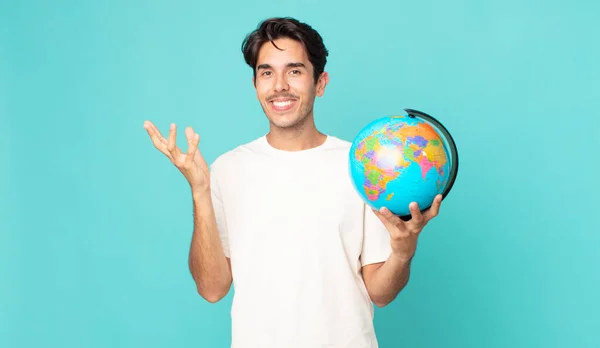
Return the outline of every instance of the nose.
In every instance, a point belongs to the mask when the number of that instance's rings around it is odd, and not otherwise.
[[[285,91],[289,90],[289,84],[287,80],[287,77],[285,73],[281,73],[283,74],[277,74],[276,77],[274,87],[275,92],[278,92]]]

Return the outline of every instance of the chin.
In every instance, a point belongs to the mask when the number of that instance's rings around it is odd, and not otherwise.
[[[293,111],[286,113],[280,114],[282,113],[274,113],[269,110],[270,112],[265,114],[269,120],[271,124],[279,128],[290,128],[296,126],[303,121],[304,117],[301,116],[298,111]]]
[[[273,117],[269,117],[270,122],[275,126],[279,128],[291,128],[295,127],[302,122],[303,119],[298,117],[275,116]]]
[[[265,114],[270,122],[272,126],[282,129],[291,128],[296,128],[302,125],[306,120],[308,116],[308,112],[299,105],[297,107],[282,113],[274,111],[267,101],[267,103],[261,105]]]

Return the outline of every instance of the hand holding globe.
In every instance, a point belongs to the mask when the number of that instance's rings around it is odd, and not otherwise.
[[[410,262],[416,251],[417,241],[419,235],[423,229],[431,219],[438,215],[443,196],[439,193],[435,198],[433,203],[430,208],[422,214],[416,202],[412,202],[409,206],[412,218],[406,222],[402,218],[392,213],[388,208],[383,207],[378,210],[373,209],[374,212],[384,225],[390,234],[390,242],[392,250],[392,256],[403,264]]]
[[[351,179],[359,195],[371,208],[378,211],[384,207],[405,222],[411,218],[424,219],[431,218],[420,214],[432,209],[436,216],[441,200],[448,195],[456,178],[458,167],[458,152],[453,139],[448,131],[438,120],[422,112],[411,109],[405,109],[408,115],[388,116],[377,119],[366,125],[356,136],[350,149],[349,158],[349,168]],[[412,204],[412,210],[408,206]]]

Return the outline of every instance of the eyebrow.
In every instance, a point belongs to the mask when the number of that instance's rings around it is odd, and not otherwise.
[[[285,65],[288,68],[295,68],[300,67],[304,68],[306,67],[305,64],[304,64],[300,62],[291,62]],[[267,64],[261,64],[257,66],[257,70],[266,69],[272,68],[271,65]]]

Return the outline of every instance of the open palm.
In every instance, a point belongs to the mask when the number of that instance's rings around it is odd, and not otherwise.
[[[169,159],[183,174],[189,183],[193,191],[199,191],[208,189],[210,183],[209,176],[209,169],[206,162],[198,148],[199,140],[199,135],[190,127],[185,128],[185,133],[188,145],[187,153],[183,151],[176,145],[176,134],[177,130],[175,124],[171,124],[168,139],[163,137],[156,126],[151,121],[145,121],[144,126],[156,148],[169,158]]]

